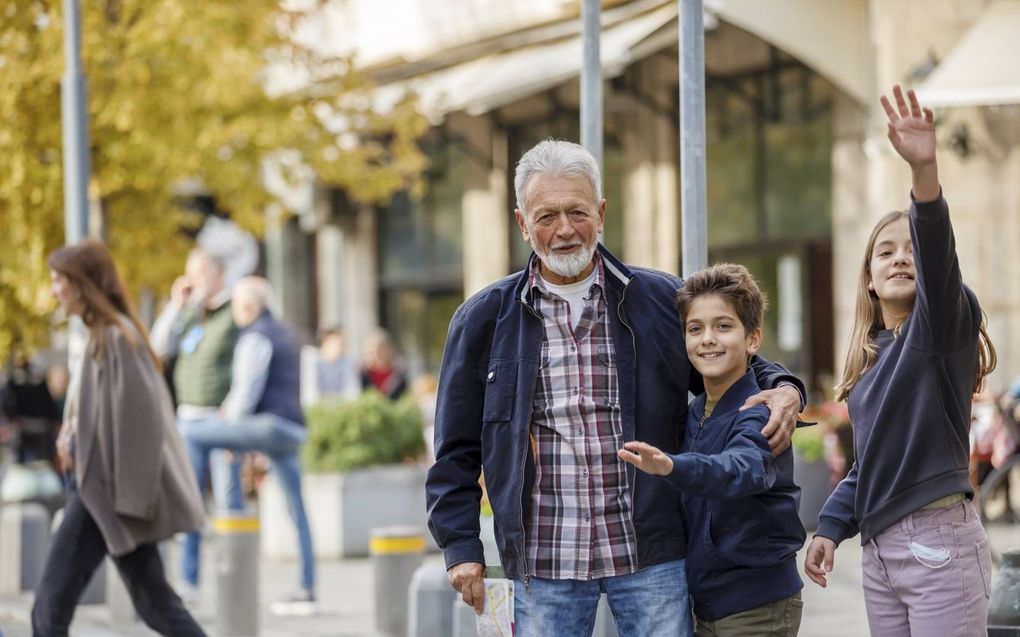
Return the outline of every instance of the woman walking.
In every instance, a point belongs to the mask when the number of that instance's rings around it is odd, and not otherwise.
[[[31,616],[34,637],[66,637],[78,601],[91,576],[107,554],[112,556],[138,613],[148,626],[162,635],[178,637],[205,636],[168,583],[155,542],[201,527],[203,514],[201,498],[176,429],[169,396],[141,324],[129,304],[109,252],[100,242],[84,241],[55,251],[49,258],[53,292],[65,314],[79,316],[88,330],[88,342],[69,393],[58,448],[69,474],[70,485],[63,522],[53,538]]]
[[[912,201],[909,212],[893,212],[882,218],[873,230],[866,249],[858,285],[856,310],[841,383],[836,398],[847,400],[854,433],[857,462],[826,502],[806,557],[805,573],[824,588],[838,543],[861,533],[864,593],[871,634],[884,637],[985,636],[991,565],[987,536],[970,501],[974,493],[968,477],[971,398],[995,366],[996,355],[984,329],[982,312],[975,294],[963,284],[948,207],[942,196],[936,161],[933,111],[921,108],[912,90],[906,100],[899,86],[894,87],[895,107],[884,95],[881,101],[888,117],[888,136],[896,152],[909,164],[912,174]]]

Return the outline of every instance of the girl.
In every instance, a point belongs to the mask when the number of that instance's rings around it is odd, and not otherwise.
[[[806,557],[805,573],[824,588],[838,543],[861,532],[863,547],[863,579],[868,620],[873,636],[985,635],[991,563],[987,537],[970,500],[973,494],[968,475],[971,397],[995,365],[996,355],[984,329],[981,310],[973,292],[962,283],[947,205],[942,197],[936,164],[933,113],[921,108],[912,90],[906,98],[898,85],[893,90],[896,108],[882,95],[881,103],[888,116],[888,137],[896,151],[912,170],[912,202],[909,212],[893,212],[880,219],[869,239],[859,280],[855,316],[837,399],[846,399],[854,429],[857,462],[826,502]]]
[[[86,241],[58,250],[49,256],[53,293],[66,314],[80,317],[88,330],[88,344],[68,394],[64,424],[57,444],[65,469],[72,474],[63,522],[54,536],[32,612],[33,637],[66,637],[78,600],[89,579],[107,553],[112,555],[140,617],[159,634],[177,637],[201,637],[205,635],[166,581],[156,542],[202,526],[202,501],[177,432],[168,393],[141,324],[129,305],[109,252],[100,242]]]

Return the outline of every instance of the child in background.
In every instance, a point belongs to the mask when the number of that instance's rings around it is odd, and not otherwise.
[[[793,482],[793,459],[790,447],[775,458],[761,430],[770,416],[764,405],[738,411],[747,398],[761,391],[747,363],[758,350],[762,339],[761,326],[767,300],[745,266],[721,263],[690,276],[676,296],[683,324],[688,357],[704,381],[705,391],[690,404],[681,454],[670,455],[638,440],[626,443],[618,456],[647,473],[663,476],[683,493],[688,535],[686,570],[696,618],[696,636],[794,636],[798,632],[803,608],[800,593],[803,586],[794,560],[806,537],[797,510],[800,488]]]

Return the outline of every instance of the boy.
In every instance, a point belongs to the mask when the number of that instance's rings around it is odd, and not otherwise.
[[[696,636],[795,636],[798,631],[802,614],[801,587],[795,558],[806,537],[798,516],[799,489],[793,481],[793,459],[790,447],[774,458],[761,430],[770,415],[763,405],[738,412],[745,399],[759,391],[754,375],[748,371],[748,362],[761,345],[761,325],[767,301],[745,266],[721,263],[692,275],[677,294],[677,307],[682,317],[687,355],[704,380],[705,392],[690,404],[682,452],[672,456],[638,440],[626,443],[618,456],[647,473],[663,476],[683,493],[688,536],[686,571],[697,620]]]

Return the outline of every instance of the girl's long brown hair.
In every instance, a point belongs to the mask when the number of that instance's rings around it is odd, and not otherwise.
[[[894,211],[883,216],[874,227],[867,244],[858,280],[856,305],[843,367],[842,379],[835,389],[837,401],[845,400],[864,372],[876,362],[878,352],[874,339],[880,329],[893,329],[897,335],[901,325],[885,326],[878,297],[869,287],[871,280],[870,261],[879,232],[890,224],[909,215],[904,211]],[[978,393],[983,387],[985,378],[997,365],[997,354],[986,330],[986,318],[983,314],[979,329],[978,366],[973,392]]]
[[[112,325],[121,330],[128,339],[137,345],[143,345],[156,366],[160,366],[158,358],[152,349],[147,337],[147,333],[128,299],[109,251],[102,243],[92,240],[84,240],[69,246],[62,247],[49,255],[47,262],[51,270],[67,277],[77,291],[84,306],[82,320],[89,330],[97,356],[104,354],[106,349],[107,327]],[[137,332],[137,336],[124,327],[122,316],[128,319]]]

